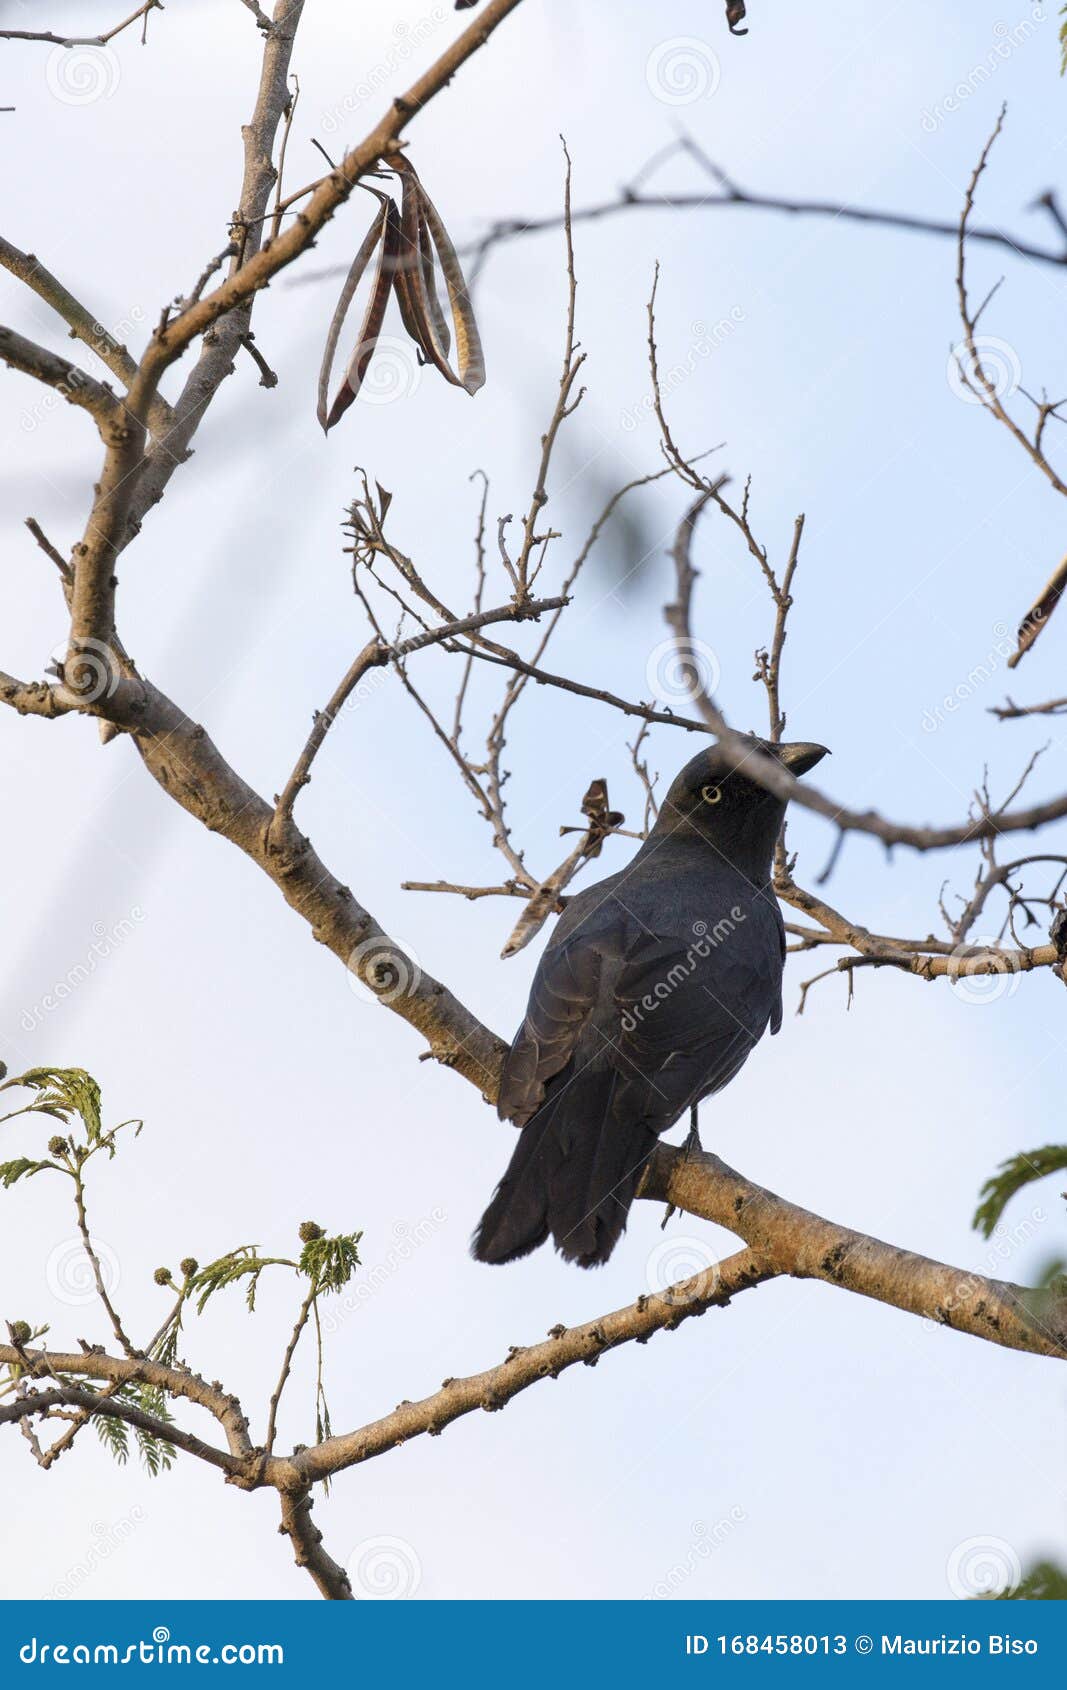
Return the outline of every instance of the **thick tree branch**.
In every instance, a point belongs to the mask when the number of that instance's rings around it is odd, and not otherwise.
[[[398,948],[345,886],[333,876],[303,836],[275,847],[269,838],[275,810],[237,775],[205,732],[148,681],[121,681],[106,704],[106,718],[131,734],[148,771],[168,795],[211,831],[222,834],[253,860],[312,929],[314,935],[386,1004],[424,1035],[435,1058],[458,1071],[485,1093],[492,1096],[505,1046],[444,987]]]
[[[106,1383],[110,1390],[124,1383],[143,1383],[171,1396],[203,1408],[215,1418],[225,1434],[227,1448],[223,1463],[230,1474],[246,1473],[257,1453],[249,1438],[247,1420],[237,1398],[182,1367],[169,1367],[145,1357],[111,1356],[91,1347],[71,1354],[0,1343],[0,1365],[18,1368],[29,1380],[49,1380],[61,1391],[68,1389],[70,1376],[92,1378]],[[98,1413],[106,1402],[111,1413],[110,1398],[94,1396],[86,1406]],[[152,1433],[174,1442],[172,1429],[159,1431],[153,1426]],[[115,1409],[126,1409],[132,1406],[115,1399]]]
[[[11,706],[20,714],[54,718],[68,713],[76,707],[65,701],[54,688],[42,682],[23,682],[0,670],[0,701]]]
[[[296,1564],[308,1572],[323,1597],[330,1600],[354,1600],[351,1585],[344,1567],[335,1561],[322,1546],[322,1536],[311,1517],[313,1502],[308,1489],[294,1492],[284,1490],[280,1493],[281,1507],[280,1532],[289,1537]]]
[[[58,1407],[77,1408],[86,1420],[101,1417],[120,1420],[158,1440],[169,1443],[175,1448],[220,1470],[232,1477],[243,1472],[245,1466],[228,1452],[210,1444],[166,1420],[151,1415],[128,1401],[106,1394],[98,1394],[71,1383],[48,1389],[33,1391],[0,1408],[0,1425],[26,1421],[38,1414],[46,1415]],[[51,1465],[49,1458],[55,1451],[41,1452],[41,1465]]]
[[[58,314],[67,325],[73,338],[82,341],[128,389],[137,373],[137,362],[129,352],[58,279],[41,262],[34,254],[25,254],[0,235],[0,265],[23,282]],[[166,401],[157,396],[152,402],[148,417],[149,426],[153,433],[163,433],[172,426],[175,416]]]
[[[120,409],[119,400],[110,388],[98,382],[70,361],[30,340],[8,327],[0,325],[0,359],[10,367],[29,375],[55,390],[71,405],[85,410],[93,417],[102,432],[113,423]]]
[[[820,1280],[1006,1347],[1067,1360],[1067,1300],[957,1269],[831,1222],[762,1188],[708,1153],[692,1155],[662,1144],[654,1152],[639,1196],[667,1202],[737,1233],[761,1259],[783,1274]]]
[[[635,1303],[574,1327],[554,1327],[547,1340],[529,1347],[515,1347],[501,1364],[474,1375],[445,1381],[439,1391],[421,1401],[401,1403],[391,1414],[352,1433],[335,1437],[292,1456],[291,1467],[305,1484],[327,1477],[384,1453],[420,1434],[437,1435],[456,1419],[477,1410],[498,1411],[522,1391],[577,1364],[593,1366],[606,1351],[627,1342],[646,1342],[655,1332],[671,1328],[713,1306],[726,1306],[733,1296],[774,1276],[781,1270],[767,1265],[751,1250],[745,1249],[659,1295],[640,1296]]]

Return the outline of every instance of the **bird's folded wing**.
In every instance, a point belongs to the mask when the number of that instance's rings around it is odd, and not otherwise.
[[[762,947],[738,946],[731,955],[728,942],[717,949],[649,939],[636,946],[614,985],[617,1016],[612,1058],[624,1084],[616,1092],[616,1108],[644,1119],[654,1132],[665,1131],[691,1103],[722,1088],[736,1075],[771,1020],[780,997],[777,960],[773,949],[762,959]]]
[[[543,957],[534,980],[526,1015],[505,1061],[498,1103],[499,1116],[524,1126],[543,1101],[546,1082],[566,1066],[596,1004],[605,960],[604,948],[591,933],[580,930],[563,942],[550,948]]]

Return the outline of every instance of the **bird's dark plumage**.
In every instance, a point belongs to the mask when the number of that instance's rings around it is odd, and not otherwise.
[[[551,1237],[562,1256],[587,1267],[606,1262],[622,1232],[645,1164],[658,1138],[690,1108],[732,1080],[765,1030],[780,1027],[785,927],[770,881],[773,852],[784,812],[783,803],[746,776],[744,768],[715,745],[690,761],[671,785],[650,835],[627,867],[574,897],[560,919],[535,975],[525,1019],[505,1062],[498,1112],[521,1128],[518,1146],[472,1241],[475,1258],[492,1264],[518,1259]],[[805,773],[826,753],[814,744],[771,746],[753,738],[751,755],[773,754],[795,774]]]

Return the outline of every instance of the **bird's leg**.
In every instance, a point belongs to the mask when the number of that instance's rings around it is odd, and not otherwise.
[[[683,1147],[685,1159],[689,1160],[694,1153],[702,1153],[702,1146],[699,1133],[698,1112],[698,1103],[692,1103],[690,1111],[690,1128]]]
[[[698,1117],[698,1103],[692,1103],[690,1110],[690,1124],[689,1131],[682,1147],[684,1160],[689,1160],[693,1153],[702,1153],[702,1146],[699,1134]],[[661,1223],[661,1230],[665,1229],[670,1219],[676,1211],[676,1206],[668,1201]]]

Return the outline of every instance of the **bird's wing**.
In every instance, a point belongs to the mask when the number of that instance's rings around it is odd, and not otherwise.
[[[767,1027],[780,1012],[781,934],[761,920],[718,943],[655,937],[639,926],[615,920],[592,926],[583,923],[545,953],[535,977],[526,1016],[505,1062],[498,1107],[501,1116],[524,1126],[544,1103],[547,1085],[575,1059],[616,1071],[611,1110],[616,1117],[645,1121],[654,1132],[664,1132],[690,1103],[721,1088],[736,1074]]]
[[[781,974],[780,972],[777,993],[772,1008],[770,1020],[770,1031],[772,1036],[778,1034],[782,1025],[783,1007]],[[772,902],[777,922],[779,938],[781,964],[783,971],[787,952],[785,927],[781,909],[775,898]]]
[[[546,951],[535,975],[526,1014],[505,1061],[498,1102],[499,1116],[524,1126],[544,1100],[546,1083],[567,1065],[595,1006],[599,992],[606,951],[610,950],[610,940],[581,928]]]
[[[655,1132],[665,1132],[689,1105],[725,1086],[736,1074],[780,1008],[780,948],[777,934],[763,928],[759,933],[743,930],[718,945],[700,946],[675,940],[646,939],[634,947],[615,984],[614,995],[618,1014],[612,1056],[623,1084],[615,1091],[615,1113],[640,1116]]]

